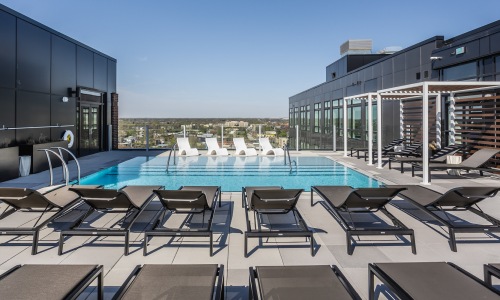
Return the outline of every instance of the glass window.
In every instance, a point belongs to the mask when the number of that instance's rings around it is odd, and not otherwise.
[[[292,107],[290,108],[289,109],[289,126],[291,129],[294,125],[294,116],[293,111],[294,113],[294,108]]]
[[[295,119],[294,123],[296,126],[299,125],[300,120],[299,119],[299,107],[294,107],[294,121]]]
[[[476,79],[477,77],[477,62],[472,62],[468,63],[443,69],[443,80],[446,81],[455,80],[472,79]]]
[[[331,102],[329,101],[325,101],[324,104],[324,127],[323,132],[326,133],[332,133],[332,127],[331,110],[331,106],[330,108]]]
[[[313,132],[316,133],[320,133],[321,119],[321,103],[315,103],[314,106],[314,128]]]
[[[300,109],[300,124],[301,130],[306,130],[305,126],[306,122],[305,117],[306,119],[305,112],[305,106],[301,106]]]
[[[306,105],[305,116],[305,126],[306,126],[304,130],[309,130],[310,128],[311,123],[309,122],[311,121],[310,118],[310,105]]]
[[[499,73],[500,73],[500,56],[496,56],[495,61],[495,68],[496,66],[495,70],[497,70],[494,72]]]
[[[362,127],[361,112],[361,106],[354,106],[348,108],[350,117],[349,118],[349,136],[350,138],[359,139],[361,138]]]

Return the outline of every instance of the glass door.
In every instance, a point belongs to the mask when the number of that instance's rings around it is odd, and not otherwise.
[[[99,122],[100,118],[100,107],[97,105],[85,104],[81,104],[80,109],[80,130],[79,134],[80,138],[79,145],[79,155],[82,156],[92,154],[100,151],[100,126]]]

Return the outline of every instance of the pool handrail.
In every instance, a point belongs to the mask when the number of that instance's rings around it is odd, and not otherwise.
[[[178,146],[176,142],[171,149],[168,156],[166,168],[166,172],[168,172],[169,167],[170,163],[170,161],[172,153],[173,151],[174,157],[173,164],[176,165],[176,155],[175,150]]]
[[[80,184],[81,174],[81,170],[79,162],[75,155],[68,149],[67,149],[63,147],[52,147],[49,149],[57,149],[61,158],[63,157],[62,151],[60,150],[63,150],[70,154],[71,156],[74,160],[77,166],[77,184]],[[69,173],[65,173],[65,169],[63,167],[63,175],[67,176],[69,179]]]
[[[53,169],[51,161],[50,154],[48,153],[51,153],[57,157],[61,160],[63,170],[63,174],[65,181],[65,183],[66,187],[69,183],[69,176],[66,176],[66,174],[70,174],[66,163],[62,157],[54,151],[50,149],[39,149],[36,151],[45,151],[49,166],[50,182],[50,186],[54,185],[53,184]]]

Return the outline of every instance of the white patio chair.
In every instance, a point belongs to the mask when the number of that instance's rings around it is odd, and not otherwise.
[[[257,152],[255,148],[248,148],[245,143],[244,138],[233,138],[233,142],[236,149],[235,154],[235,155],[250,156],[256,156],[257,154]]]
[[[205,141],[208,149],[207,154],[208,155],[225,156],[229,155],[228,152],[229,151],[225,148],[220,148],[216,138],[206,138]]]
[[[262,149],[262,154],[267,155],[283,156],[284,154],[284,150],[281,148],[273,148],[268,138],[259,138],[259,143]]]
[[[187,138],[177,138],[178,151],[178,155],[181,156],[195,156],[199,155],[198,149],[196,148],[191,148],[190,144],[189,143],[189,139]]]

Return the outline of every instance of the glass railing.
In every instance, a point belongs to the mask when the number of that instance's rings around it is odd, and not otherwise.
[[[267,137],[273,147],[281,147],[287,142],[288,124],[288,120],[275,120],[271,119],[265,122],[260,119],[253,121],[234,121],[223,124],[215,124],[208,120],[198,120],[189,122],[172,119],[120,119],[118,129],[118,149],[163,149],[167,150],[172,148],[177,142],[177,138],[184,137],[188,137],[191,147],[196,148],[200,150],[207,149],[205,138],[216,138],[219,146],[229,149],[234,149],[233,138],[244,138],[247,147],[259,148],[259,137]]]

